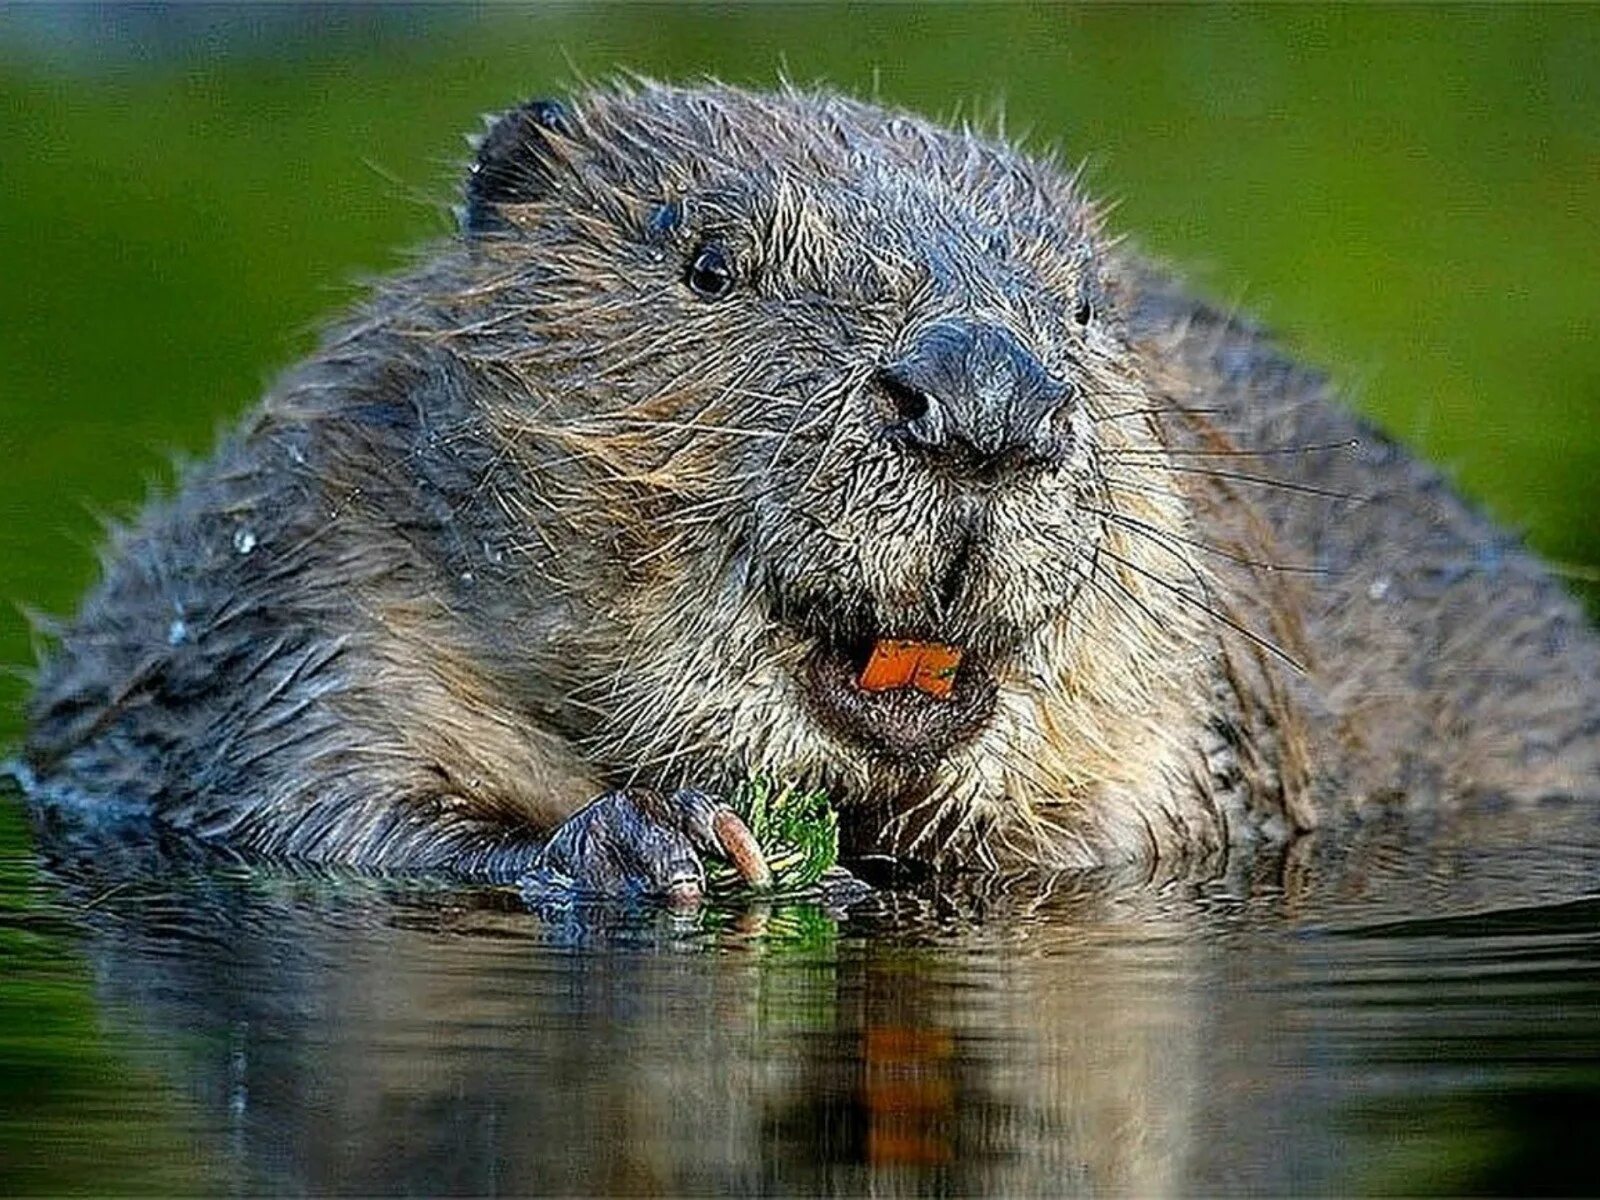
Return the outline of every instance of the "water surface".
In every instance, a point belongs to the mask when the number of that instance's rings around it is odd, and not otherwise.
[[[813,907],[714,909],[687,919],[653,911],[529,912],[512,891],[231,864],[134,841],[91,848],[51,837],[5,860],[0,1020],[6,1105],[0,1148],[14,1188],[377,1193],[1072,1193],[1594,1191],[1600,1184],[1591,1149],[1600,1128],[1600,822],[1593,813],[1558,808],[1444,824],[1374,821],[1339,839],[1163,878],[977,879],[878,895],[839,920]]]

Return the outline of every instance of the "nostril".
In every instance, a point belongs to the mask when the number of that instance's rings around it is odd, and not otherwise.
[[[891,400],[899,417],[905,421],[914,421],[926,416],[930,408],[930,398],[926,392],[889,370],[882,370],[878,376],[878,383]]]

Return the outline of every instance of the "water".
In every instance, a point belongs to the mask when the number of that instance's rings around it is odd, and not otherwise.
[[[1442,825],[1376,823],[1271,860],[1219,865],[1178,878],[972,881],[879,895],[839,921],[813,908],[718,910],[684,919],[657,912],[529,913],[512,892],[244,866],[139,845],[89,846],[53,838],[5,857],[0,1049],[6,1082],[0,1153],[13,1190],[419,1193],[830,1193],[1589,1192],[1600,1186],[1592,1150],[1600,1119],[1600,815],[1554,808]]]

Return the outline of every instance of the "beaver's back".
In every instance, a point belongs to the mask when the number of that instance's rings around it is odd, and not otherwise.
[[[1214,562],[1247,613],[1305,668],[1286,676],[1303,714],[1295,724],[1302,770],[1349,790],[1344,799],[1404,797],[1423,805],[1481,794],[1512,798],[1593,794],[1600,790],[1600,642],[1580,605],[1519,540],[1461,497],[1437,470],[1419,461],[1374,425],[1347,410],[1323,373],[1294,361],[1258,328],[1201,303],[1155,272],[1145,271],[1135,321],[1166,362],[1176,399],[1208,412],[1194,419],[1167,421],[1174,434],[1173,480],[1208,498],[1199,508],[1201,537],[1231,555]]]

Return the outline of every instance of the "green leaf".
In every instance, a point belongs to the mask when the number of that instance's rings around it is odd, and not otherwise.
[[[757,774],[744,781],[726,801],[743,818],[761,847],[773,874],[773,890],[778,893],[798,892],[817,882],[838,860],[839,844],[837,815],[823,790],[806,790],[791,782],[780,784],[769,776]],[[730,864],[715,860],[707,866],[708,883],[715,891],[728,891],[740,886],[741,880]]]

